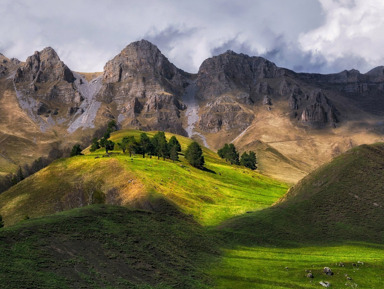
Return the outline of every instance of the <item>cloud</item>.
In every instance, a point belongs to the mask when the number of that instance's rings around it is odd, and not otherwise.
[[[131,42],[142,39],[147,39],[157,45],[166,57],[177,66],[189,72],[196,72],[203,61],[207,58],[230,49],[236,52],[264,56],[280,66],[296,70],[314,72],[332,72],[352,67],[363,69],[382,63],[384,50],[381,49],[384,39],[379,28],[383,26],[383,5],[380,0],[289,0],[244,0],[240,1],[226,0],[177,0],[144,0],[140,1],[128,0],[3,0],[0,9],[0,52],[9,57],[16,57],[23,61],[35,51],[51,45],[57,51],[60,57],[74,71],[102,71],[104,64]]]
[[[303,51],[312,53],[315,56],[321,56],[327,60],[327,65],[336,69],[344,69],[357,68],[364,71],[384,63],[384,51],[382,48],[384,45],[383,29],[384,25],[384,2],[380,0],[320,0],[325,17],[325,23],[312,31],[300,35],[299,40]]]

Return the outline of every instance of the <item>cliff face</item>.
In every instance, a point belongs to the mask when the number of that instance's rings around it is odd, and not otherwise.
[[[9,106],[20,115],[42,135],[59,132],[58,140],[78,140],[84,135],[90,135],[113,118],[123,128],[133,127],[148,130],[162,130],[196,137],[215,148],[223,141],[240,140],[246,131],[255,135],[262,130],[264,139],[289,139],[293,135],[267,137],[272,133],[269,124],[289,123],[290,127],[284,131],[299,130],[313,132],[326,128],[337,128],[350,121],[361,121],[363,115],[376,121],[384,114],[384,66],[378,66],[364,75],[355,69],[329,75],[298,73],[280,67],[261,57],[252,57],[230,51],[208,59],[203,62],[197,74],[189,74],[177,68],[164,56],[156,46],[144,39],[130,44],[106,64],[103,72],[87,75],[71,71],[60,59],[56,52],[49,47],[28,57],[25,63],[0,55],[0,98],[3,102],[14,101],[14,105],[2,104],[0,126],[9,128],[9,135],[14,131],[19,131],[18,139],[30,139],[29,135],[16,126],[8,125],[13,116]],[[377,127],[376,134],[384,133],[384,129]]]
[[[128,45],[121,53],[111,60],[105,65],[103,77],[103,85],[98,96],[103,102],[113,104],[116,106],[117,119],[124,124],[148,129],[161,130],[166,130],[185,135],[180,116],[180,111],[185,108],[181,100],[189,75],[171,64],[165,56],[161,53],[159,49],[148,41],[142,40]]]
[[[15,87],[21,106],[30,110],[30,114],[35,116],[35,120],[40,116],[44,118],[50,118],[58,116],[65,117],[70,109],[67,107],[79,106],[84,99],[75,86],[75,78],[73,73],[60,59],[57,54],[52,48],[49,47],[39,52],[37,50],[32,56],[28,57],[25,63],[17,69],[14,78]],[[41,120],[46,121],[47,119]]]

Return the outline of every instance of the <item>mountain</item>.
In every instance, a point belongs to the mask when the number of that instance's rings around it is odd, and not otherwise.
[[[66,150],[77,142],[89,143],[93,136],[98,136],[109,120],[115,119],[120,128],[133,128],[145,130],[163,130],[191,137],[213,149],[218,149],[225,143],[233,142],[241,151],[254,150],[258,152],[259,169],[270,176],[294,183],[324,162],[354,146],[365,143],[372,143],[382,140],[383,134],[381,115],[384,110],[384,103],[381,99],[384,87],[383,67],[378,67],[365,74],[353,70],[327,75],[299,73],[280,67],[261,57],[252,57],[230,51],[208,59],[203,62],[197,74],[187,73],[176,67],[150,42],[142,40],[130,44],[106,64],[103,72],[90,74],[74,72],[63,63],[55,51],[49,47],[33,54],[24,63],[1,56],[0,81],[0,124],[1,130],[0,141],[7,144],[0,153],[0,170],[3,174],[16,171],[18,167],[44,156]],[[275,166],[281,168],[276,173]]]

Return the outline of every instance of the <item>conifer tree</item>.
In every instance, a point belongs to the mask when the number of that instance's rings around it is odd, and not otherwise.
[[[174,163],[174,161],[178,161],[179,159],[178,155],[177,146],[172,146],[170,152],[170,158]]]
[[[192,142],[188,147],[186,151],[185,152],[185,157],[192,166],[202,169],[204,165],[204,158],[202,154],[202,150],[200,146],[197,142]]]
[[[81,151],[82,151],[80,144],[75,144],[72,148],[70,156],[72,157],[73,156],[82,155]]]
[[[145,154],[153,155],[153,146],[151,140],[146,133],[142,133],[140,136],[140,143],[139,143],[141,148],[141,152],[143,156],[143,158],[145,158]]]
[[[92,144],[90,150],[92,152],[93,152],[100,148],[100,146],[99,142],[97,138],[95,138],[92,140]]]
[[[179,152],[181,152],[181,146],[179,142],[175,136],[172,136],[169,141],[168,143],[170,148],[170,151],[174,145],[176,147],[176,151]]]

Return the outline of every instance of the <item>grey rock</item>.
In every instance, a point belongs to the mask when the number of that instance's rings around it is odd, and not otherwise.
[[[319,284],[322,285],[322,286],[327,288],[331,286],[330,282],[326,281],[320,281]]]
[[[331,276],[334,275],[334,274],[331,269],[332,268],[326,267],[324,267],[323,272],[327,275]]]

